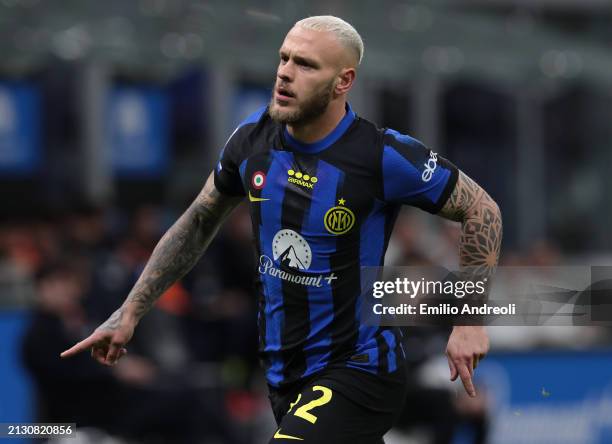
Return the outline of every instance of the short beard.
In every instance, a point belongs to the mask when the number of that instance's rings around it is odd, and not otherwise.
[[[335,86],[335,80],[331,80],[322,90],[300,106],[294,111],[290,113],[286,113],[276,105],[274,95],[272,96],[269,107],[269,115],[273,120],[282,124],[304,125],[314,120],[324,113],[332,99],[333,93]]]

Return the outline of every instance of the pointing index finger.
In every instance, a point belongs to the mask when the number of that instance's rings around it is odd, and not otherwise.
[[[97,343],[100,339],[96,336],[92,335],[79,342],[69,349],[61,353],[59,357],[64,358],[71,357],[90,348]]]
[[[467,393],[470,397],[476,397],[476,391],[472,379],[470,371],[465,363],[463,363],[458,367],[460,377],[465,389]]]

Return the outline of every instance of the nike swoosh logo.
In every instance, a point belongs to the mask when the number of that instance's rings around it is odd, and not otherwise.
[[[249,190],[248,196],[250,201],[253,202],[258,202],[270,200],[269,198],[263,198],[253,197]]]
[[[303,440],[303,438],[301,438],[289,435],[282,434],[280,433],[281,429],[279,428],[276,432],[273,437],[275,439],[284,439],[299,440]]]

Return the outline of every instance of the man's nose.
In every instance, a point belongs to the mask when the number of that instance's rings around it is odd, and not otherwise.
[[[283,81],[287,82],[292,80],[293,76],[293,68],[289,65],[291,65],[291,62],[287,62],[287,63],[279,65],[277,72],[277,76]]]

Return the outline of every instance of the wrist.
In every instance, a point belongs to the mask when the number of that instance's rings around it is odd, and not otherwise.
[[[470,329],[477,329],[484,330],[485,328],[484,326],[478,325],[457,325],[453,326],[453,328],[454,332],[456,330],[458,331]]]
[[[125,322],[130,324],[134,326],[137,325],[144,313],[141,309],[138,308],[135,304],[130,301],[126,301],[121,308],[123,313],[122,319],[124,323]]]

